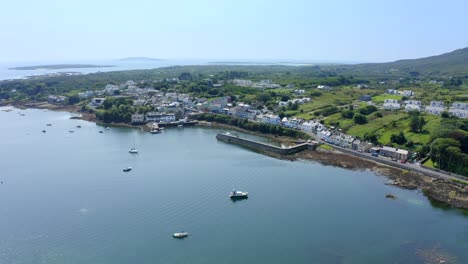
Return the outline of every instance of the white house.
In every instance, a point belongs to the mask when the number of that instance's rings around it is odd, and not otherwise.
[[[400,92],[400,94],[406,97],[409,97],[414,96],[414,92],[410,90],[405,90],[402,92]]]
[[[385,109],[389,110],[400,109],[401,107],[401,106],[398,102],[398,100],[394,99],[385,99],[383,106]]]
[[[134,123],[143,123],[145,122],[145,118],[144,114],[132,114],[131,117],[131,122]]]
[[[93,98],[91,101],[91,105],[97,107],[101,106],[104,102],[107,99],[103,98]]]
[[[452,115],[461,118],[468,118],[468,103],[460,102],[453,102],[448,112]]]
[[[448,112],[452,115],[455,116],[459,117],[460,118],[468,118],[468,110],[462,109],[450,108]]]
[[[297,89],[292,92],[296,95],[300,95],[305,93],[305,90],[299,89]]]
[[[405,107],[405,111],[409,112],[412,111],[421,111],[421,106],[419,105],[410,104],[406,104]]]
[[[459,109],[466,110],[468,109],[468,103],[458,102],[453,102],[451,108],[455,109]]]
[[[317,88],[318,89],[327,91],[332,90],[332,87],[325,85],[318,85]]]
[[[278,115],[268,114],[262,117],[260,121],[264,123],[270,124],[272,125],[276,125],[280,124],[281,119],[280,118]]]
[[[105,88],[106,93],[111,94],[109,95],[113,95],[115,92],[116,91],[120,90],[119,89],[119,86],[111,84],[107,84]]]
[[[387,89],[386,93],[388,94],[397,95],[398,94],[398,90],[391,89]]]
[[[431,101],[429,106],[426,106],[424,111],[430,114],[436,115],[440,115],[445,109],[444,107],[444,103],[441,101]]]
[[[405,104],[417,105],[421,105],[421,101],[415,100],[408,100],[404,102],[406,103]]]
[[[154,112],[150,112],[146,114],[146,121],[149,122],[158,122],[156,123],[163,122],[172,122],[176,120],[175,117],[175,115],[171,113],[170,114],[164,113]]]

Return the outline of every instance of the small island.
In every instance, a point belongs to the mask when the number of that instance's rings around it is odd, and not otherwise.
[[[83,64],[55,64],[53,65],[43,65],[27,66],[8,68],[10,70],[38,70],[42,69],[53,70],[61,69],[82,68],[97,68],[112,67],[116,67],[112,65],[103,65]]]

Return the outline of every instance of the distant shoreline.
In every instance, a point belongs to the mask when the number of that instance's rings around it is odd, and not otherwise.
[[[104,65],[84,64],[55,64],[53,65],[43,65],[25,66],[8,68],[8,70],[39,70],[43,69],[48,70],[69,69],[76,68],[98,68],[117,67],[113,65]]]

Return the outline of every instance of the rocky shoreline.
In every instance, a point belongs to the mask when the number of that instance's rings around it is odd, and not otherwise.
[[[370,160],[364,159],[341,152],[337,150],[329,150],[318,148],[315,150],[306,150],[302,152],[291,155],[281,155],[272,153],[262,152],[263,154],[280,159],[291,160],[305,160],[319,162],[324,165],[335,166],[350,169],[367,169],[389,178],[388,184],[407,189],[419,189],[430,198],[456,208],[468,209],[468,185],[464,185],[457,183],[441,179],[437,179],[421,174],[403,170],[399,168],[389,166]],[[94,114],[86,112],[82,112],[80,106],[59,106],[46,103],[39,103],[19,104],[3,105],[6,106],[11,106],[22,109],[31,108],[42,109],[46,109],[54,111],[63,111],[80,114],[80,116],[74,118],[96,123],[100,125],[105,125],[134,128],[145,129],[146,126],[135,126],[123,123],[118,123],[106,124],[99,122]],[[229,129],[241,132],[269,138],[270,139],[286,145],[293,145],[298,140],[293,138],[268,134],[263,134],[259,132],[255,132],[229,125],[212,122],[208,126],[212,128]]]

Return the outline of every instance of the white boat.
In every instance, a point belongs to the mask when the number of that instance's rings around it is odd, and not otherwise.
[[[135,154],[139,152],[138,151],[136,148],[131,148],[129,151],[129,153]]]
[[[154,129],[149,132],[152,134],[156,134],[160,133],[160,130],[158,129]]]
[[[180,127],[179,128],[184,126],[182,125],[184,124],[180,124],[176,127]]]
[[[180,233],[175,233],[173,234],[173,238],[176,238],[181,239],[189,236],[190,234],[187,232],[178,232]]]
[[[129,167],[123,169],[123,172],[128,172],[132,170],[132,167],[129,166]]]
[[[110,127],[106,127],[106,130],[110,130]]]
[[[248,192],[237,191],[233,190],[230,194],[230,198],[233,199],[244,199],[248,198]]]

